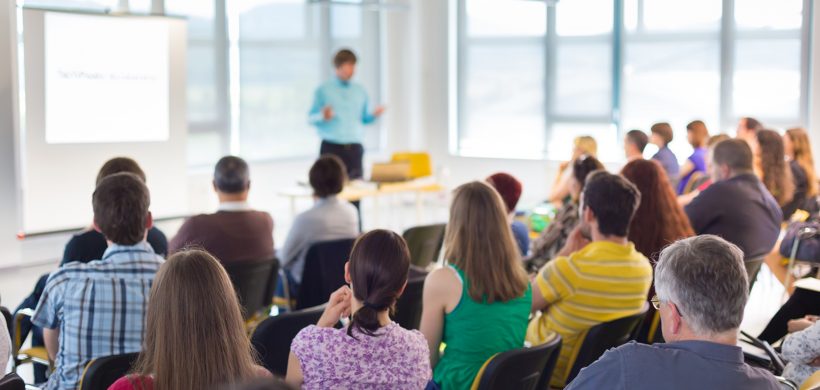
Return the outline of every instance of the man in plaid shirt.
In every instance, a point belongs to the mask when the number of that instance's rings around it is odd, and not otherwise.
[[[45,342],[50,358],[55,361],[55,369],[48,381],[46,389],[76,389],[86,364],[93,358],[140,351],[144,333],[144,318],[150,289],[156,273],[163,261],[146,242],[146,234],[153,222],[149,210],[150,199],[148,190],[141,178],[129,173],[118,173],[107,177],[99,183],[93,195],[94,226],[106,237],[109,246],[102,258],[85,264],[78,262],[68,263],[50,275],[32,320],[34,324],[43,328]]]

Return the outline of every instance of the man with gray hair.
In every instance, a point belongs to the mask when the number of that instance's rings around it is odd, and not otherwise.
[[[738,247],[712,234],[684,239],[673,243],[662,251],[655,269],[655,286],[657,294],[651,301],[660,314],[662,331],[667,343],[648,345],[632,342],[606,352],[598,361],[583,369],[566,389],[780,389],[778,382],[768,371],[745,364],[742,350],[737,345],[737,335],[748,297],[748,279],[743,262],[743,254]]]

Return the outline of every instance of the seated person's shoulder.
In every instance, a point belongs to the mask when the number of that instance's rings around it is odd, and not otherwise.
[[[427,275],[424,284],[424,289],[437,294],[445,294],[460,291],[462,282],[459,276],[455,270],[449,266],[445,266],[434,270]]]

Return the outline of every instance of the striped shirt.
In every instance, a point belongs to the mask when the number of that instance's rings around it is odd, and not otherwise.
[[[563,387],[588,329],[598,324],[640,312],[647,300],[647,294],[652,281],[652,268],[647,258],[637,251],[632,243],[621,245],[605,241],[596,241],[567,257],[558,257],[542,268],[535,280],[538,291],[550,306],[530,322],[526,339],[534,345],[548,341],[556,332],[562,336],[562,347],[551,382],[552,386]]]
[[[140,351],[144,333],[144,317],[150,289],[156,273],[163,261],[162,257],[154,253],[150,245],[143,241],[133,246],[123,246],[112,244],[105,252],[102,258],[85,264],[77,262],[68,263],[50,275],[32,320],[33,324],[48,329],[59,329],[59,347],[56,357],[55,370],[49,378],[46,389],[75,389],[86,365],[92,358]]]

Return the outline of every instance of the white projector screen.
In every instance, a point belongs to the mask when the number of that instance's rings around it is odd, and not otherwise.
[[[182,19],[150,16],[116,16],[63,12],[23,8],[23,64],[21,73],[25,95],[25,118],[20,135],[20,168],[22,212],[22,232],[29,234],[78,228],[88,226],[92,219],[91,198],[97,172],[105,161],[117,155],[134,158],[145,171],[152,200],[151,209],[156,219],[188,214],[186,142],[187,123],[186,102],[186,23]]]

